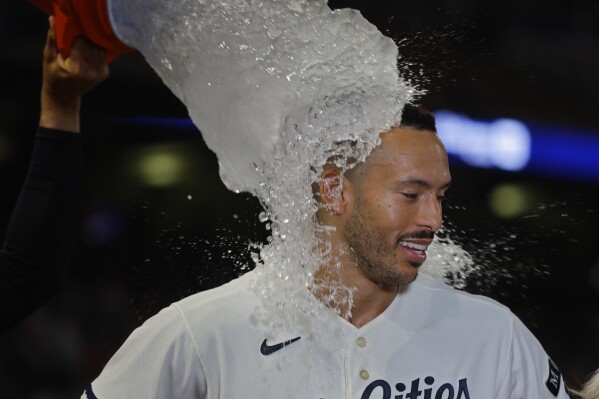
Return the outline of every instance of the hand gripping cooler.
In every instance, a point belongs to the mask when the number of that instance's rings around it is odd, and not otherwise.
[[[68,57],[73,41],[80,36],[85,37],[99,47],[103,48],[106,52],[107,61],[110,61],[120,54],[135,51],[121,42],[114,33],[111,27],[105,0],[28,0],[33,4],[49,15],[55,15],[57,42],[58,50],[64,59]]]

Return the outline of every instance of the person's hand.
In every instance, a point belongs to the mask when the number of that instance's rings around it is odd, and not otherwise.
[[[54,17],[50,17],[50,26],[43,54],[43,81],[41,93],[41,106],[40,127],[50,128],[73,132],[79,132],[79,114],[82,96],[87,92],[107,78],[109,73],[104,51],[86,39],[81,37],[75,38],[69,56],[66,60],[57,52],[55,26]]]

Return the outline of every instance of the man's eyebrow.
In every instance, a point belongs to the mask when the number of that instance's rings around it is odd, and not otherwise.
[[[410,177],[397,182],[397,185],[405,186],[410,185],[417,185],[426,188],[430,188],[432,187],[431,183],[426,180],[420,178]],[[452,181],[451,180],[441,186],[440,189],[445,190],[449,189],[452,183]]]

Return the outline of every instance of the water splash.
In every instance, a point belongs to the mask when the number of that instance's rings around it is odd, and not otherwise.
[[[397,66],[398,50],[392,39],[384,36],[355,10],[348,9],[331,11],[324,0],[287,1],[273,0],[262,1],[246,0],[212,1],[190,0],[167,2],[156,0],[110,0],[108,4],[112,25],[120,38],[133,47],[139,49],[166,84],[187,106],[191,117],[202,133],[207,145],[218,155],[221,178],[231,190],[257,192],[261,176],[256,170],[270,167],[274,161],[286,155],[289,144],[296,140],[298,131],[305,132],[304,142],[314,136],[302,129],[308,124],[319,123],[308,127],[319,130],[322,148],[329,146],[337,140],[365,137],[370,141],[399,121],[403,104],[417,92],[398,77]],[[327,112],[327,118],[315,118],[317,112]],[[342,112],[337,114],[325,111],[331,107]]]
[[[445,230],[440,230],[426,252],[428,260],[421,266],[420,272],[430,275],[440,280],[444,280],[456,288],[460,289],[464,289],[469,277],[479,268],[475,264],[470,254],[452,240]]]
[[[330,229],[315,222],[318,206],[311,187],[319,178],[328,159],[349,160],[339,165],[344,171],[363,160],[380,142],[379,134],[399,125],[404,104],[413,100],[420,92],[398,75],[398,47],[353,9],[331,11],[324,0],[279,1],[232,0],[226,1],[186,0],[175,2],[156,0],[108,0],[112,25],[120,38],[132,47],[139,49],[166,84],[186,105],[192,119],[202,133],[207,144],[218,156],[222,181],[234,192],[249,191],[258,197],[265,209],[259,218],[273,232],[267,244],[257,246],[253,261],[258,265],[253,284],[269,313],[263,319],[291,326],[308,316],[322,313],[321,305],[306,289],[312,282],[315,270],[326,262],[334,271],[338,264],[330,255],[330,248],[318,244],[317,237]],[[438,256],[428,270],[441,279],[449,269],[456,274],[470,263],[466,254],[447,239],[434,243]],[[333,302],[351,301],[352,289],[339,285],[326,286]],[[341,314],[340,307],[332,309]]]

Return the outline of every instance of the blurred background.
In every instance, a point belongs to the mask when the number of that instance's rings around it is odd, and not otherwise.
[[[401,73],[427,92],[420,101],[437,114],[439,132],[449,151],[454,183],[445,209],[446,233],[470,252],[479,268],[468,280],[466,290],[494,298],[510,307],[532,330],[561,369],[568,384],[576,387],[599,363],[599,239],[596,229],[599,222],[599,77],[599,1],[511,0],[481,2],[474,0],[380,1],[375,2],[334,0],[329,3],[332,8],[354,7],[399,44]],[[265,241],[266,226],[257,219],[262,207],[251,195],[230,193],[219,180],[216,160],[187,118],[186,108],[168,91],[139,54],[128,54],[111,63],[111,78],[85,97],[82,112],[86,192],[85,214],[81,235],[65,290],[0,340],[0,398],[75,398],[96,375],[133,329],[159,310],[184,296],[222,284],[246,271],[250,262],[248,243]],[[47,29],[47,17],[23,0],[0,2],[0,183],[0,238],[4,233],[27,169],[39,115],[39,93],[41,82],[41,56]]]

